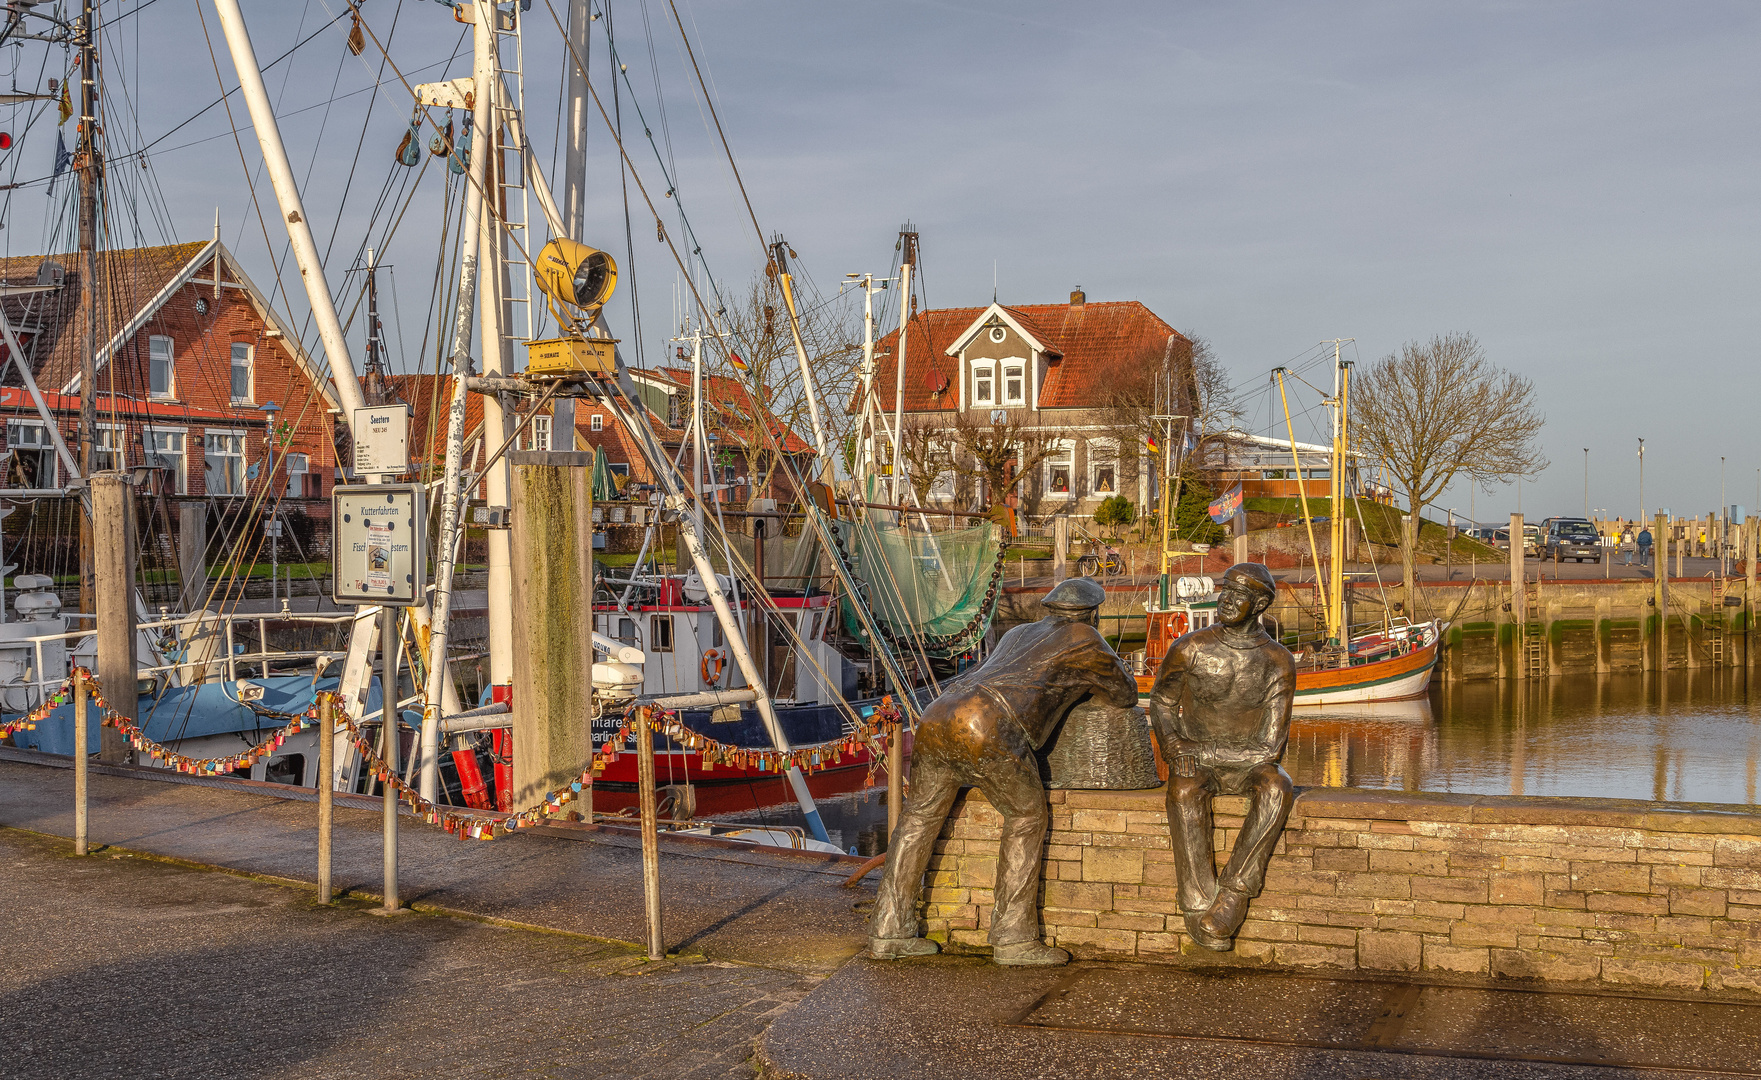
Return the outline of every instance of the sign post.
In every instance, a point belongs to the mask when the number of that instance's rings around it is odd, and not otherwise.
[[[380,609],[381,701],[380,755],[390,773],[382,788],[384,812],[384,911],[399,911],[397,892],[397,796],[390,781],[399,769],[397,608],[418,605],[426,595],[426,502],[423,484],[337,487],[333,493],[332,520],[333,600],[340,606],[376,606]],[[401,472],[408,464],[390,469],[386,458],[371,460],[383,472]],[[407,418],[407,406],[386,411]],[[362,442],[356,437],[357,463],[361,460]],[[374,411],[358,410],[357,416]]]

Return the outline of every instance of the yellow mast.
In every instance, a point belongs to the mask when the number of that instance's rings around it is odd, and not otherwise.
[[[1311,556],[1315,563],[1317,584],[1322,588],[1322,605],[1327,621],[1327,635],[1330,640],[1338,638],[1338,629],[1334,619],[1334,609],[1328,599],[1329,595],[1326,583],[1322,581],[1318,550],[1315,541],[1312,519],[1307,503],[1306,487],[1293,429],[1284,380],[1285,368],[1279,367],[1274,372],[1277,381],[1291,445],[1292,459],[1299,490],[1299,499],[1303,521],[1307,532]]]
[[[1344,570],[1343,549],[1346,517],[1344,506],[1348,491],[1345,475],[1348,439],[1347,422],[1349,383],[1349,369],[1340,360],[1340,340],[1335,340],[1335,384],[1333,450],[1330,474],[1330,586],[1326,599],[1328,606],[1328,623],[1334,644],[1349,646],[1349,627],[1344,626]]]

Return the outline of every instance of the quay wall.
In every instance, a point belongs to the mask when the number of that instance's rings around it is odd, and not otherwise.
[[[1665,989],[1761,993],[1761,814],[1750,808],[1583,799],[1474,796],[1311,788],[1300,793],[1267,875],[1227,962],[1287,968],[1555,980]],[[1180,912],[1162,789],[1136,792],[1050,791],[1051,828],[1043,862],[1041,898],[1045,938],[1080,957],[1190,963],[1221,958],[1189,941]],[[986,948],[1001,817],[974,789],[963,794],[941,835],[926,880],[924,914],[928,934],[955,952]],[[1246,799],[1220,796],[1215,817],[1219,864],[1237,836]]]
[[[1443,619],[1449,623],[1435,678],[1442,681],[1745,666],[1761,661],[1761,641],[1750,642],[1755,609],[1743,578],[1670,578],[1665,587],[1664,615],[1660,618],[1653,581],[1574,579],[1523,582],[1519,598],[1508,581],[1421,582],[1410,599],[1401,584],[1357,587],[1355,624],[1362,626],[1379,617],[1384,597],[1397,614],[1418,619]],[[1283,582],[1268,615],[1286,644],[1316,636],[1322,626],[1319,599],[1313,584]],[[1112,586],[1102,612],[1104,633],[1143,634],[1147,586]],[[996,617],[999,630],[1041,617],[1045,586],[1007,588]]]

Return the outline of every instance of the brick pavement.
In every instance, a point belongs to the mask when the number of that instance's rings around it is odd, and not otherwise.
[[[306,890],[114,853],[76,860],[63,840],[0,829],[0,939],[10,944],[0,975],[0,1009],[7,1035],[0,1073],[12,1078],[197,1077],[747,1077],[754,1036],[820,981],[819,975],[714,960],[650,963],[630,946],[564,933],[515,930],[477,921],[418,914],[383,919],[356,905],[322,910]]]

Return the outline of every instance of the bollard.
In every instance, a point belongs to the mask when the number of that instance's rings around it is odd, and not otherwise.
[[[900,820],[904,795],[903,740],[904,728],[900,727],[889,742],[886,754],[886,766],[888,778],[887,796],[887,842],[890,850],[892,837]]]
[[[388,780],[382,784],[383,816],[383,892],[385,913],[396,913],[400,907],[397,894],[398,849],[398,796],[389,779],[398,776],[400,750],[397,707],[398,691],[398,668],[397,609],[385,605],[380,611],[381,629],[381,755],[388,770]]]
[[[662,925],[653,742],[654,734],[645,723],[638,726],[634,736],[638,744],[638,769],[644,898],[646,912],[648,957],[652,960],[664,960],[665,954]]]
[[[327,694],[320,698],[318,712],[319,719],[318,776],[318,903],[329,904],[333,898],[331,871],[332,861],[332,833],[334,817],[334,732],[333,699]]]
[[[75,854],[82,856],[88,854],[88,701],[89,693],[85,678],[76,670],[74,677],[75,703],[74,767],[75,809],[74,834]]]

